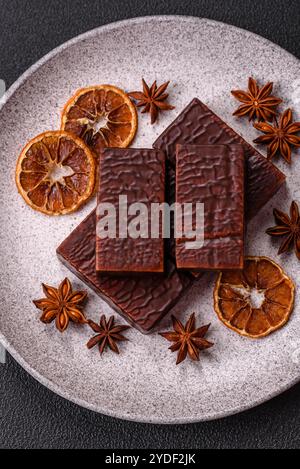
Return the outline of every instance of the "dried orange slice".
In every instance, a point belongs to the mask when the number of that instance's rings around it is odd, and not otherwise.
[[[215,287],[214,296],[214,307],[221,321],[228,327],[242,335],[253,338],[260,338],[268,335],[283,326],[288,320],[293,309],[295,288],[293,282],[284,272],[282,268],[269,258],[265,257],[249,257],[245,259],[245,267],[243,271],[229,271],[220,273]]]
[[[82,140],[64,131],[49,131],[37,136],[28,143],[19,156],[16,169],[16,183],[19,191],[27,204],[34,209],[49,215],[55,215],[66,214],[76,210],[81,205],[92,195],[95,183],[95,160],[92,153]]]
[[[95,153],[97,156],[103,147],[118,147],[123,148],[128,147],[134,138],[137,130],[137,114],[135,106],[125,92],[115,86],[107,85],[100,85],[78,90],[74,96],[68,101],[62,113],[61,129],[65,130],[83,139]]]

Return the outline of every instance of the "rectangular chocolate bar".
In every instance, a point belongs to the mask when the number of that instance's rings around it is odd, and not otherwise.
[[[190,212],[191,217],[190,224],[194,234],[204,228],[204,245],[199,238],[196,244],[197,235],[193,234],[192,240],[184,231],[176,241],[176,263],[178,269],[203,270],[211,270],[242,269],[244,260],[244,146],[232,144],[230,145],[208,145],[204,146],[190,145],[177,145],[176,152],[176,200],[177,204],[176,213],[176,224],[182,231],[184,223],[177,207],[182,207],[186,204],[192,204]],[[197,228],[196,204],[204,204],[204,227],[202,220],[198,220],[199,225]]]
[[[106,148],[100,153],[96,241],[96,271],[104,273],[130,273],[134,272],[159,273],[164,272],[164,243],[162,231],[162,220],[157,224],[157,238],[151,237],[151,204],[156,203],[160,204],[165,202],[165,154],[159,150]],[[112,231],[110,236],[106,236],[108,228]],[[108,210],[112,210],[110,214],[106,214]],[[115,213],[116,217],[112,220]]]
[[[144,333],[149,333],[154,326],[166,315],[188,289],[193,281],[183,272],[178,272],[173,262],[168,260],[165,274],[134,275],[118,277],[114,277],[97,273],[95,269],[95,243],[96,221],[96,214],[94,210],[65,240],[57,249],[57,254],[60,260],[79,278],[91,288],[116,311],[120,314],[132,325]]]
[[[211,144],[240,144],[244,147],[246,162],[246,215],[248,219],[256,215],[259,210],[271,199],[285,181],[285,175],[257,151],[204,104],[195,97],[191,102],[165,131],[160,136],[153,145],[154,148],[164,151],[169,161],[175,166],[176,152],[176,144],[210,145]]]
[[[171,206],[175,203],[176,197],[176,175],[175,170],[172,165],[167,162],[166,169],[166,197],[167,203]],[[170,238],[165,238],[165,246],[166,254],[169,255],[175,262],[175,248],[174,229],[175,219],[174,212],[170,210]]]

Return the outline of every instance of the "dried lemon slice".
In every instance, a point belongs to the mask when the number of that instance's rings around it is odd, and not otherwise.
[[[243,271],[229,271],[220,273],[215,286],[214,295],[214,307],[219,318],[225,325],[243,336],[254,338],[260,338],[268,335],[283,326],[288,320],[293,309],[295,288],[293,282],[284,272],[282,268],[269,258],[265,257],[247,257],[245,260],[245,266]]]
[[[115,86],[107,85],[100,85],[81,89],[68,101],[62,113],[61,129],[65,130],[83,139],[94,152],[97,156],[103,147],[116,147],[123,148],[128,147],[134,138],[137,130],[137,114],[135,106],[125,92]]]
[[[93,193],[95,182],[95,160],[92,153],[82,140],[66,132],[60,131],[50,131],[41,134],[28,143],[19,156],[16,169],[16,183],[19,191],[27,204],[34,209],[49,215],[58,215],[70,213],[79,208]]]

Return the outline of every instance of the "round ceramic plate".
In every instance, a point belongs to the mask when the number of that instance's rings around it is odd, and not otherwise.
[[[82,210],[70,216],[51,218],[31,210],[17,193],[14,180],[14,173],[17,156],[26,142],[40,132],[60,127],[60,109],[77,88],[103,83],[114,84],[128,91],[141,88],[141,76],[151,83],[155,79],[160,83],[170,79],[170,102],[176,106],[176,111],[162,113],[158,125],[150,126],[148,115],[139,115],[139,130],[134,146],[149,147],[159,134],[194,97],[199,97],[251,143],[257,132],[246,121],[233,118],[231,113],[237,106],[230,93],[231,89],[246,88],[248,76],[254,76],[263,83],[271,79],[276,85],[275,94],[284,98],[286,107],[300,108],[300,65],[297,59],[277,46],[258,36],[231,26],[203,19],[180,17],[148,17],[121,22],[99,28],[73,40],[55,50],[26,72],[8,92],[0,113],[0,145],[1,267],[0,284],[1,300],[0,319],[1,341],[18,362],[39,381],[60,395],[87,408],[115,417],[145,422],[166,423],[192,422],[217,418],[242,411],[263,402],[292,386],[300,377],[300,310],[297,296],[294,312],[287,326],[265,339],[257,341],[243,338],[222,325],[214,312],[212,296],[214,277],[208,275],[193,287],[173,310],[183,321],[195,310],[199,324],[212,323],[209,339],[215,342],[215,347],[201,354],[199,363],[187,360],[179,366],[175,366],[176,357],[168,349],[168,343],[155,333],[145,336],[132,328],[128,334],[129,342],[121,345],[121,356],[106,352],[101,359],[97,349],[87,350],[86,343],[91,336],[90,329],[72,326],[64,335],[57,332],[54,325],[46,326],[39,321],[39,314],[30,300],[42,296],[40,282],[56,285],[67,275],[80,288],[85,287],[59,263],[55,253],[56,247],[95,206],[94,199]],[[273,243],[264,233],[266,228],[273,225],[272,209],[275,205],[287,211],[292,199],[300,200],[299,178],[300,168],[299,155],[295,154],[291,168],[278,160],[278,166],[287,174],[287,185],[257,216],[249,226],[247,237],[247,253],[251,255],[267,255],[280,262],[299,288],[299,263],[294,255],[277,257],[278,243]],[[100,313],[111,314],[111,309],[90,290],[87,314],[97,321]],[[160,326],[161,331],[171,326],[169,316]]]

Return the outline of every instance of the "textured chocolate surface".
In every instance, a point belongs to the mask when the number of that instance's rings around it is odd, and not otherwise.
[[[246,211],[248,219],[255,216],[260,209],[271,199],[285,181],[285,175],[258,152],[205,105],[195,97],[191,102],[165,131],[161,135],[156,141],[152,147],[165,151],[167,157],[171,163],[175,164],[176,150],[176,144],[190,144],[199,145],[222,144],[240,144],[244,147],[246,159]]]
[[[91,288],[116,311],[120,314],[132,325],[144,333],[150,332],[156,323],[165,316],[191,284],[191,280],[186,274],[176,271],[174,262],[168,261],[165,274],[151,274],[116,278],[106,275],[97,273],[95,269],[95,246],[96,212],[93,211],[68,237],[59,247],[57,253],[61,261],[76,275]]]
[[[168,164],[167,163],[166,180],[166,195],[167,201],[171,206],[175,202],[176,194],[176,174],[175,170],[172,165]],[[175,261],[176,256],[175,249],[174,226],[174,217],[172,213],[171,214],[170,220],[171,222],[170,224],[171,234],[170,238],[165,240],[166,244],[166,251],[169,256]],[[198,279],[202,274],[202,272],[198,272],[196,271],[190,270],[190,273],[193,277]]]
[[[176,197],[176,175],[175,170],[171,164],[167,163],[166,170],[166,201],[170,206],[175,203]],[[170,238],[166,238],[165,240],[166,252],[171,258],[175,260],[175,250],[174,227],[174,214],[172,211],[170,214]]]
[[[102,238],[96,235],[96,270],[100,272],[113,273],[140,272],[164,272],[164,241],[162,237],[162,227],[160,222],[160,238],[151,238],[151,228],[150,224],[151,204],[165,202],[165,154],[159,150],[133,149],[112,149],[108,148],[103,150],[100,156],[98,200],[98,208],[102,204],[110,203],[114,206],[117,216],[116,238]],[[133,240],[128,233],[126,238],[120,237],[119,226],[119,196],[126,196],[128,204],[143,203],[148,210],[148,217],[146,221],[148,225],[148,238],[139,237]],[[139,214],[128,216],[128,225]],[[101,219],[97,210],[97,222]]]
[[[196,249],[187,249],[188,238],[184,236],[176,239],[176,263],[178,268],[187,269],[212,270],[237,269],[243,268],[244,240],[244,151],[242,145],[209,145],[205,146],[185,145],[177,145],[176,156],[176,203],[182,204],[193,203],[193,230],[195,230],[196,216],[196,203],[204,203],[204,246]]]

